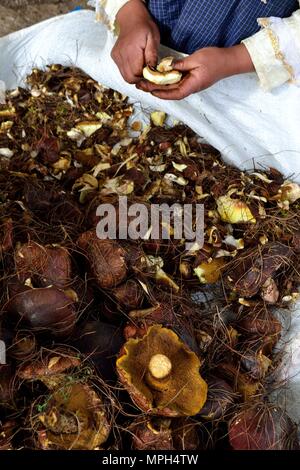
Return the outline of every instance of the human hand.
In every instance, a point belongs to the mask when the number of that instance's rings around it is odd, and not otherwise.
[[[120,33],[117,41],[112,51],[111,55],[118,67],[125,81],[132,84],[137,83],[142,79],[142,71],[145,64],[155,67],[157,63],[157,53],[160,42],[160,36],[159,29],[153,21],[144,4],[139,0],[131,0],[121,8],[116,19],[120,28]]]
[[[169,100],[180,100],[192,94],[203,90],[211,86],[216,82],[232,75],[254,71],[254,67],[250,56],[245,46],[243,44],[227,48],[208,47],[200,50],[181,60],[177,61],[174,65],[174,69],[187,73],[178,84],[163,86],[159,86],[144,80],[136,84],[137,88],[150,93],[159,98]]]

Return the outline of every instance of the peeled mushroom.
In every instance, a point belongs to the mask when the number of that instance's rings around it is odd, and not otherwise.
[[[168,57],[163,58],[157,66],[157,70],[162,73],[168,72],[173,70],[173,62],[174,58],[172,56],[168,56]]]
[[[159,85],[169,85],[178,83],[182,77],[182,73],[176,70],[174,70],[172,65],[173,59],[172,57],[166,57],[158,64],[156,68],[148,66],[144,67],[143,72],[143,77],[150,82]]]

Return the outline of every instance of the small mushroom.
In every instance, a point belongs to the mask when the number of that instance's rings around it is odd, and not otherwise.
[[[269,311],[262,306],[262,307],[258,305],[252,309],[248,312],[243,314],[240,320],[238,320],[237,327],[238,331],[242,333],[243,336],[249,336],[264,337],[266,336],[273,337],[275,343],[279,340],[282,328],[280,321],[275,318]]]
[[[245,371],[246,370],[251,378],[255,380],[260,380],[264,379],[272,365],[272,360],[267,356],[268,342],[266,346],[258,340],[257,339],[257,344],[251,345],[245,345],[244,350],[241,351],[241,364]]]
[[[138,282],[133,279],[128,279],[125,283],[121,284],[115,288],[112,292],[117,302],[128,309],[136,309],[140,307],[143,301],[144,297],[144,292],[142,286]]]
[[[207,400],[204,406],[201,410],[199,414],[202,417],[207,420],[215,420],[219,419],[224,418],[228,409],[234,402],[236,395],[233,390],[231,386],[224,380],[215,376],[212,376],[207,379],[208,391]]]

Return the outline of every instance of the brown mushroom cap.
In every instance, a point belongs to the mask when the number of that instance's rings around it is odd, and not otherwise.
[[[84,233],[79,237],[78,244],[79,246],[87,257],[91,270],[98,284],[101,288],[108,289],[114,288],[122,282],[126,278],[127,272],[127,267],[125,259],[125,252],[121,246],[116,241],[107,239],[99,239],[97,236],[95,231],[92,230]]]
[[[115,288],[112,293],[118,303],[125,307],[129,309],[134,309],[140,307],[143,301],[144,296],[144,292],[142,286],[138,282],[133,279],[129,279]]]
[[[293,252],[288,246],[277,242],[273,242],[265,245],[262,249],[255,248],[247,250],[242,258],[232,261],[229,265],[225,275],[225,283],[228,288],[233,290],[244,297],[251,297],[257,294],[268,278],[273,276],[277,271],[290,265]]]
[[[19,369],[18,375],[22,378],[26,380],[37,380],[45,376],[51,376],[63,373],[72,368],[80,366],[80,359],[75,357],[57,354],[53,353],[48,355],[48,357],[43,360],[35,362],[31,361],[26,365]]]
[[[297,426],[291,420],[284,410],[277,406],[265,403],[258,403],[253,406],[242,409],[231,421],[229,425],[229,438],[231,446],[236,450],[299,450],[299,442],[297,436]]]
[[[43,382],[49,389],[53,389],[61,383],[67,373],[70,373],[71,370],[80,366],[81,360],[73,354],[67,352],[63,353],[60,351],[54,351],[45,355],[39,353],[39,358],[35,360],[32,359],[20,367],[17,373],[18,377],[24,380],[28,380],[32,381],[39,380]]]
[[[77,315],[74,301],[68,296],[66,292],[55,287],[49,287],[45,288],[28,289],[12,297],[5,306],[5,308],[13,318],[24,320],[30,329],[40,331],[48,331],[57,336],[66,336],[71,333],[75,325]]]
[[[130,394],[132,399],[141,410],[163,416],[191,416],[197,414],[205,403],[207,395],[207,385],[199,373],[200,359],[179,338],[174,332],[159,325],[154,325],[148,329],[147,334],[140,339],[131,339],[125,344],[121,355],[117,361],[117,369],[120,379]],[[158,386],[152,387],[152,381],[148,381],[145,373],[148,369],[157,376],[153,378],[159,383],[162,378],[164,386],[160,390]]]
[[[46,287],[50,285],[53,285],[60,288],[63,288],[71,282],[71,258],[68,250],[60,246],[44,246],[34,242],[29,242],[16,251],[15,256],[15,262],[19,278],[23,282],[28,278],[37,278],[38,285],[35,287]]]

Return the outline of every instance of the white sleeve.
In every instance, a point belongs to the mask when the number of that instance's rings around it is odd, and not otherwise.
[[[116,24],[116,18],[118,11],[130,0],[92,0],[88,3],[92,6],[95,6],[96,12],[96,20],[105,24],[112,32],[117,33]],[[143,1],[145,0],[140,0]]]
[[[282,19],[273,17],[268,18],[264,18],[257,20],[263,29],[251,37],[244,40],[243,43],[247,48],[251,57],[262,86],[266,90],[270,90],[288,81],[300,86],[300,10],[297,10],[291,17]]]

